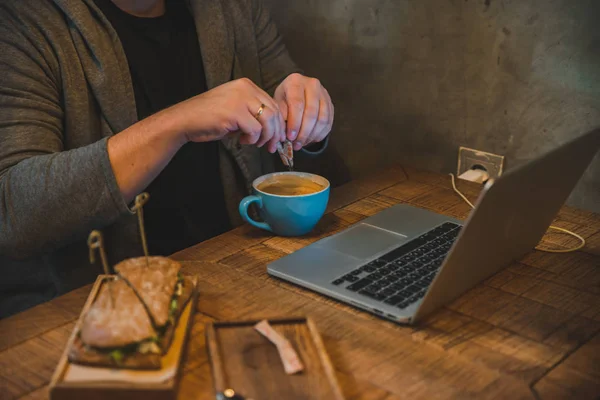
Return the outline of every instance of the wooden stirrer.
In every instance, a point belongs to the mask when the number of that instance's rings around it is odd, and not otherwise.
[[[95,263],[95,250],[98,249],[105,274],[107,275],[111,275],[111,272],[108,263],[104,246],[103,237],[100,231],[94,229],[90,234],[87,242],[89,250],[90,263]],[[114,297],[112,287],[112,281],[108,283],[112,307],[114,308]]]
[[[132,210],[137,214],[140,233],[143,249],[146,259],[146,263],[149,268],[149,261],[148,259],[149,255],[148,251],[145,231],[144,224],[143,211],[143,207],[148,201],[150,197],[148,193],[144,192],[136,196],[134,206]]]

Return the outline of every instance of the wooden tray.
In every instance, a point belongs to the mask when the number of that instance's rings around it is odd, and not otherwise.
[[[195,288],[179,319],[172,343],[167,353],[162,358],[163,369],[150,371],[134,370],[123,370],[82,366],[70,363],[68,359],[68,353],[79,330],[83,318],[95,299],[102,285],[109,275],[100,275],[95,282],[56,369],[50,383],[50,400],[70,400],[79,399],[92,400],[108,398],[112,400],[129,399],[159,400],[176,398],[178,379],[190,329],[193,324],[193,316],[198,295],[197,282],[194,278]]]
[[[290,341],[304,365],[304,371],[293,375],[286,375],[277,348],[252,327],[260,321],[225,322],[209,323],[206,330],[207,344],[213,375],[215,389],[217,393],[229,388],[248,399],[260,400],[277,399],[316,399],[339,400],[344,399],[329,359],[319,334],[311,320],[307,318],[296,318],[292,319],[272,319],[268,320],[272,327]]]

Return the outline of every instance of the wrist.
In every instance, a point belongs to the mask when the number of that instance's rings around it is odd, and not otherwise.
[[[189,141],[187,133],[187,127],[185,123],[185,118],[181,118],[181,113],[176,112],[172,106],[148,118],[148,127],[156,137],[155,139],[161,142],[176,151]]]
[[[325,139],[320,142],[314,143],[312,143],[302,148],[302,151],[306,154],[313,156],[316,156],[321,154],[325,151],[328,146],[329,140],[329,134]]]

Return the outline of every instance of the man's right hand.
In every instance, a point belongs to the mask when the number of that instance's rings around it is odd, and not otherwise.
[[[260,148],[267,143],[269,152],[274,153],[276,149],[277,143],[285,140],[285,123],[277,103],[265,92],[247,78],[243,78],[226,83],[171,107],[163,112],[170,114],[180,128],[181,134],[184,141],[203,142],[219,140],[229,134],[240,132],[240,140],[242,144],[256,145]],[[257,116],[262,105],[262,113]]]
[[[261,146],[267,144],[270,152],[275,152],[277,143],[285,140],[285,125],[278,106],[272,98],[248,79],[244,78],[227,83],[161,111],[131,126],[108,139],[108,155],[120,190],[126,202],[130,202],[138,194],[155,178],[184,144],[190,141],[203,142],[219,140],[230,134],[241,134],[240,143]],[[259,110],[264,103],[262,114],[257,117]]]

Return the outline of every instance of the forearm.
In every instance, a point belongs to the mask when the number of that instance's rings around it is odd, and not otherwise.
[[[168,112],[161,112],[138,123],[110,138],[77,149],[28,158],[8,169],[0,179],[0,254],[21,258],[62,246],[94,229],[103,227],[113,222],[120,216],[129,212],[127,204],[153,180],[167,164],[183,143],[176,128],[176,121]]]
[[[132,201],[136,195],[143,191],[150,183],[165,167],[185,142],[185,136],[180,130],[177,118],[168,108],[131,126],[108,140],[108,153],[113,172],[124,200],[128,203]]]

